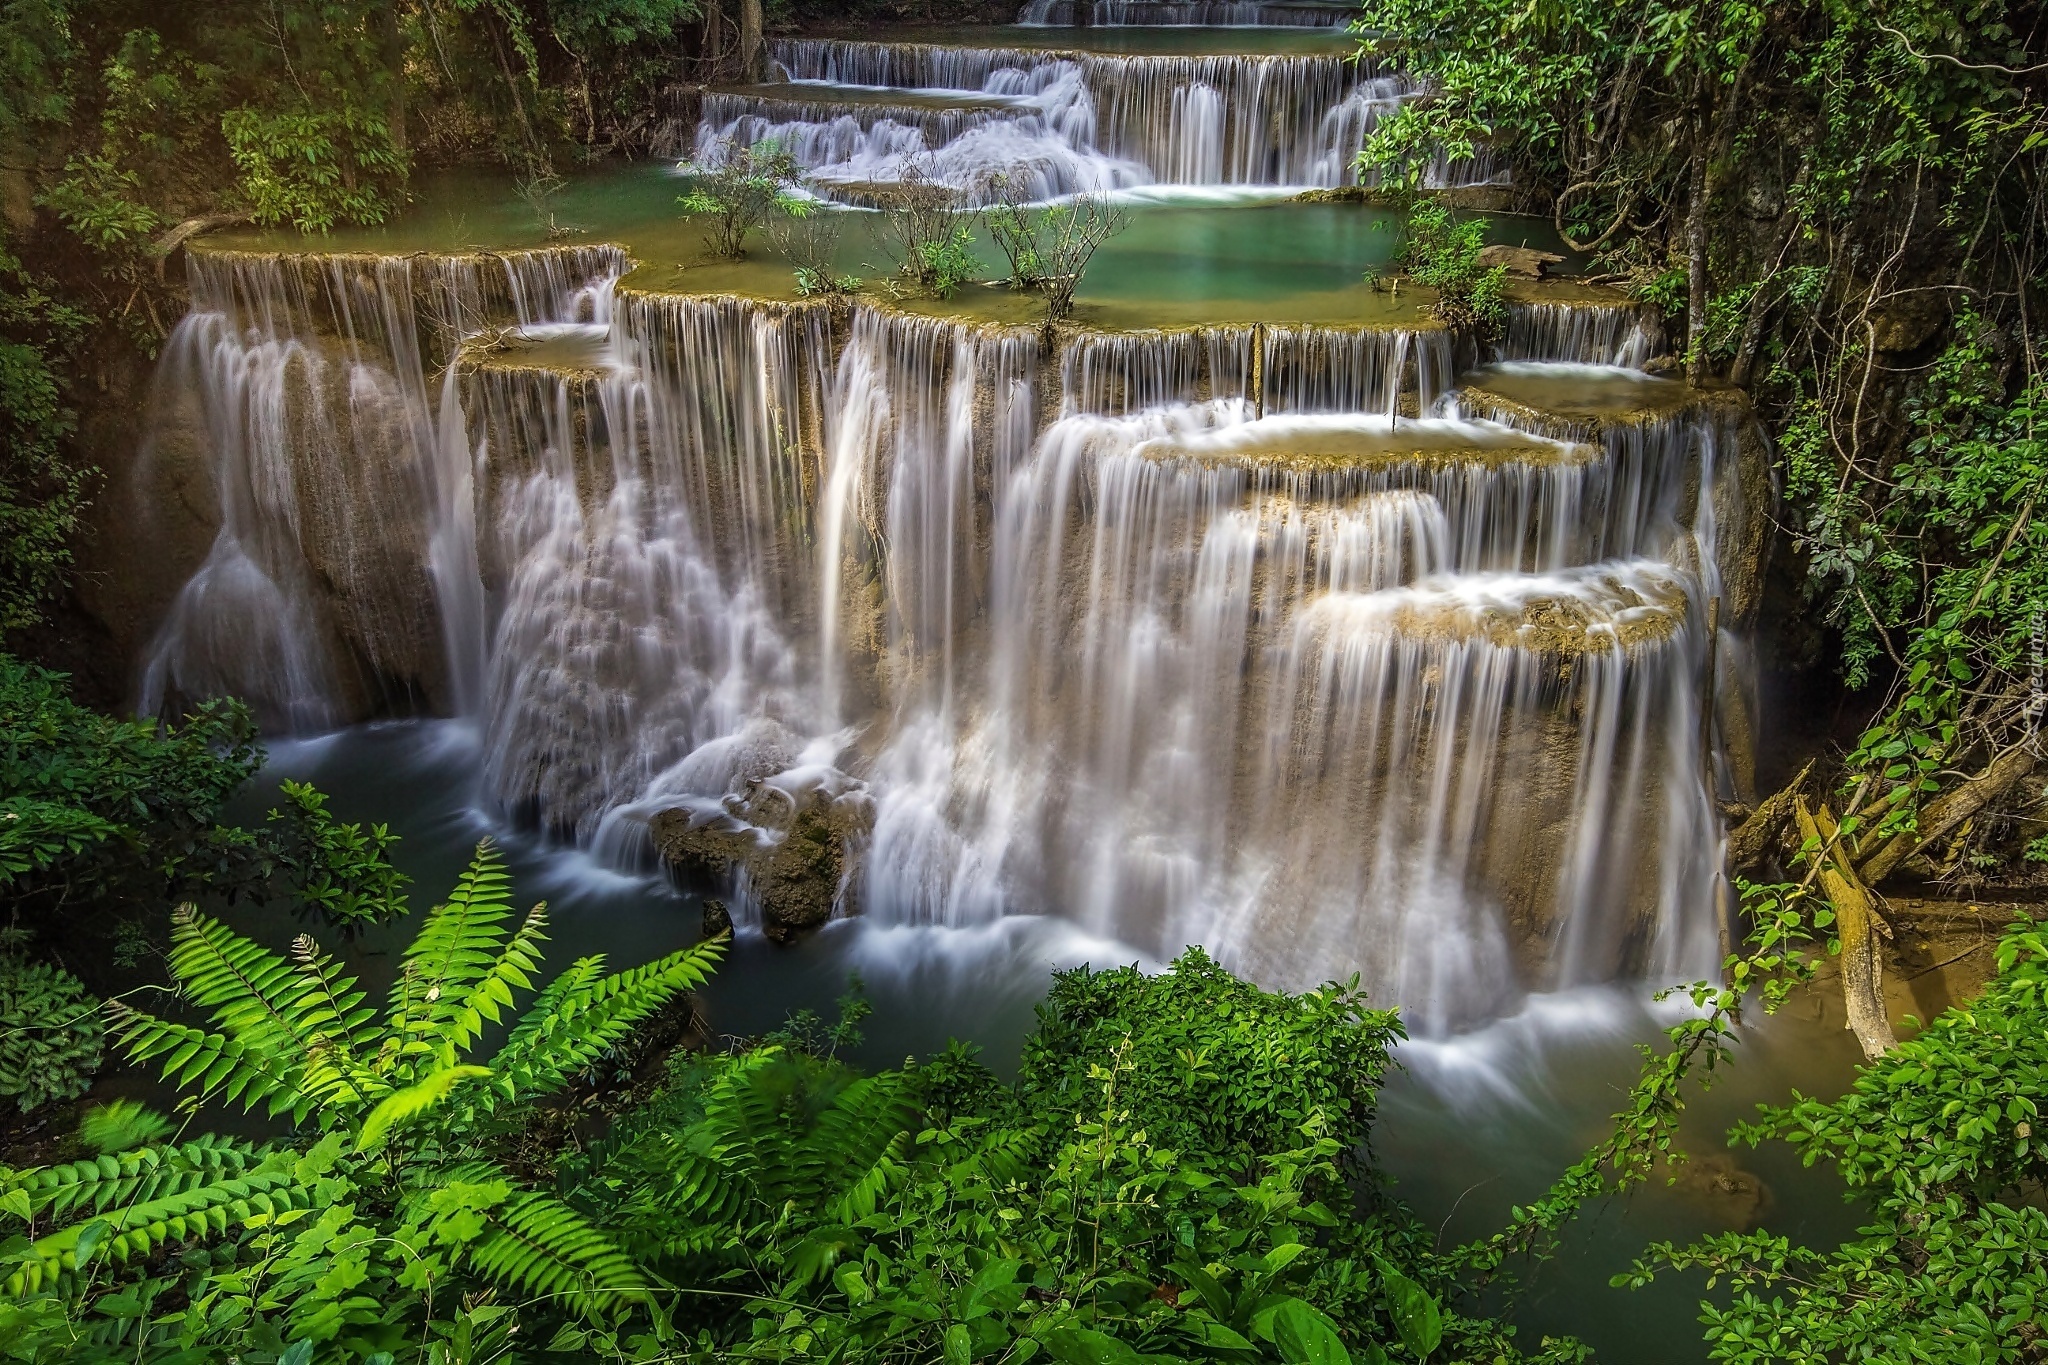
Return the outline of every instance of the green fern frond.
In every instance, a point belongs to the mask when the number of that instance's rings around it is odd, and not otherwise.
[[[184,994],[209,1011],[221,1028],[246,1047],[275,1055],[304,1056],[313,1036],[306,1022],[306,983],[286,960],[187,905],[174,911],[170,967]]]
[[[299,1060],[248,1046],[236,1038],[157,1018],[112,1000],[105,1006],[112,1029],[132,1060],[142,1063],[161,1059],[162,1078],[176,1086],[197,1089],[203,1098],[239,1102],[246,1111],[263,1102],[271,1116],[288,1112],[300,1123],[317,1107],[317,1098],[302,1091],[304,1072]]]
[[[502,856],[488,838],[479,843],[470,863],[447,900],[430,911],[406,954],[388,1013],[390,1030],[409,1039],[427,1038],[439,1032],[500,956],[513,888]]]
[[[546,905],[537,903],[482,977],[458,1000],[450,1014],[444,1036],[457,1055],[474,1044],[486,1024],[496,1024],[514,1002],[514,989],[531,989],[542,957],[542,946],[546,941]]]
[[[622,1039],[637,1024],[652,1015],[679,994],[702,984],[713,972],[726,947],[722,940],[697,944],[642,966],[599,979],[601,958],[582,958],[537,998],[491,1063],[499,1078],[497,1093],[506,1100],[550,1092]]]
[[[163,1149],[150,1149],[37,1173],[48,1181],[45,1191],[54,1207],[58,1191],[69,1195],[68,1212],[90,1203],[90,1216],[32,1242],[4,1285],[11,1296],[33,1293],[79,1270],[80,1241],[88,1228],[102,1224],[105,1230],[90,1254],[120,1263],[152,1254],[168,1242],[216,1237],[256,1219],[311,1205],[313,1192],[294,1181],[288,1153],[216,1140]]]
[[[116,1205],[145,1202],[254,1169],[270,1157],[271,1149],[216,1135],[204,1135],[173,1146],[144,1146],[124,1152],[47,1167],[33,1168],[15,1174],[1,1188],[26,1192],[35,1218],[70,1218],[81,1211],[98,1213]]]
[[[465,1080],[491,1075],[489,1068],[472,1065],[457,1065],[432,1072],[419,1082],[394,1092],[379,1102],[368,1116],[357,1136],[356,1148],[359,1152],[371,1150],[382,1144],[393,1128],[436,1107]]]
[[[308,934],[294,938],[290,953],[305,991],[300,1004],[303,1023],[313,1033],[353,1054],[373,1046],[381,1030],[367,1027],[377,1011],[366,1003],[366,992],[358,988],[356,977],[344,975],[341,962],[323,950]]]
[[[810,1187],[801,1197],[826,1204],[835,1218],[851,1223],[873,1212],[882,1197],[907,1174],[906,1154],[922,1113],[918,1083],[909,1073],[895,1072],[857,1080],[843,1089],[820,1115],[813,1131],[807,1135],[792,1171]]]
[[[647,1301],[653,1280],[615,1241],[558,1198],[520,1191],[489,1212],[485,1232],[470,1246],[469,1261],[479,1273],[522,1295],[548,1299],[587,1321],[615,1319],[630,1304]]]

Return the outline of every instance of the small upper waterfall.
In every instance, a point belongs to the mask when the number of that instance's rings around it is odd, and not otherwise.
[[[1336,28],[1348,24],[1355,12],[1355,6],[1329,0],[1027,0],[1017,20],[1022,25],[1189,26]]]
[[[1356,156],[1376,122],[1420,92],[1413,80],[1344,51],[1274,54],[1142,54],[819,39],[777,41],[772,52],[784,82],[706,93],[691,155],[714,162],[726,147],[773,139],[791,150],[823,190],[844,195],[898,179],[912,166],[976,199],[997,174],[1039,199],[1158,186],[1335,187],[1357,182]],[[1477,184],[1497,178],[1493,163],[1483,158],[1438,167],[1439,183]]]

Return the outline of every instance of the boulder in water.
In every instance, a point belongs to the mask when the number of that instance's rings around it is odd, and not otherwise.
[[[733,884],[743,877],[759,909],[763,931],[771,940],[785,944],[830,919],[845,877],[847,841],[865,826],[868,806],[860,794],[836,794],[822,786],[794,792],[769,782],[754,782],[744,795],[729,795],[718,809],[678,807],[657,814],[651,822],[652,837],[663,859],[681,874]],[[704,933],[713,934],[713,906],[724,928],[731,927],[730,913],[721,900],[705,902]]]
[[[708,939],[733,932],[733,922],[726,903],[718,899],[706,899],[703,904],[701,930],[703,937]]]

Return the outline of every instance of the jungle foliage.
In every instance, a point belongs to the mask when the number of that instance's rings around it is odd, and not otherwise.
[[[129,1103],[93,1110],[80,1135],[98,1154],[0,1177],[0,1213],[21,1227],[1,1254],[0,1346],[18,1360],[448,1361],[495,1358],[520,1338],[589,1358],[629,1360],[1272,1361],[1314,1365],[1454,1358],[1518,1359],[1510,1328],[1447,1311],[1430,1237],[1377,1189],[1365,1156],[1375,1099],[1400,1024],[1345,986],[1290,996],[1259,992],[1193,950],[1164,975],[1080,969],[1057,979],[1013,1085],[1003,1085],[964,1049],[866,1076],[837,1055],[858,1041],[856,1010],[829,1028],[812,1019],[725,1052],[679,1051],[653,1095],[595,1141],[561,1149],[551,1178],[522,1134],[645,1023],[706,977],[723,949],[717,939],[609,977],[594,957],[543,983],[544,907],[515,922],[503,861],[485,844],[444,904],[427,913],[380,1011],[344,965],[305,936],[277,954],[188,907],[177,912],[169,966],[195,1022],[118,1003],[106,1012],[121,1049],[206,1105],[255,1111],[290,1133],[267,1141],[196,1134]]]
[[[1787,1142],[1810,1164],[1832,1165],[1867,1210],[1870,1221],[1848,1242],[1834,1249],[1809,1247],[1769,1231],[1722,1233],[1685,1246],[1655,1245],[1617,1284],[1643,1285],[1662,1272],[1704,1270],[1708,1287],[1726,1283],[1733,1294],[1701,1305],[1712,1358],[1732,1364],[1831,1359],[2011,1362],[2037,1360],[2048,1337],[2048,1214],[2038,1201],[2048,1164],[2037,1130],[2048,1082],[2048,939],[2037,922],[2012,925],[1998,946],[1999,976],[1979,999],[1935,1018],[1926,1029],[1861,1070],[1850,1093],[1834,1103],[1800,1097],[1735,1130],[1736,1143]]]
[[[547,916],[538,905],[515,922],[503,860],[485,843],[445,902],[426,914],[380,1012],[341,963],[306,936],[276,954],[186,906],[177,913],[169,964],[183,999],[209,1019],[201,1025],[112,1004],[107,1013],[124,1052],[203,1102],[260,1112],[297,1130],[287,1142],[163,1134],[164,1124],[99,1118],[87,1131],[117,1145],[90,1159],[10,1174],[0,1185],[0,1205],[26,1226],[1,1257],[16,1359],[190,1360],[479,1359],[480,1339],[504,1344],[518,1320],[494,1295],[540,1304],[550,1317],[604,1327],[654,1305],[649,1279],[613,1238],[552,1194],[489,1155],[490,1134],[573,1081],[678,995],[707,977],[723,946],[709,942],[609,976],[600,957],[585,957],[542,986],[537,978]],[[513,995],[540,986],[516,1014]],[[495,1031],[503,1040],[487,1053],[478,1044]]]
[[[281,804],[255,829],[234,825],[223,816],[227,801],[254,776],[262,758],[247,709],[229,701],[204,705],[176,725],[109,717],[74,701],[63,676],[0,654],[0,893],[12,917],[6,932],[21,939],[7,950],[26,959],[50,955],[96,983],[153,955],[165,914],[175,901],[195,898],[285,905],[349,934],[405,911],[405,877],[388,860],[395,839],[385,827],[340,821],[328,811],[324,794],[303,783],[283,783]],[[55,1025],[60,1019],[0,1007],[0,1031]],[[84,1087],[50,1083],[50,1096],[64,1099]]]
[[[1875,688],[1876,724],[1848,759],[1840,828],[1847,859],[1877,879],[1898,869],[1962,878],[2017,864],[2048,816],[2016,760],[2039,716],[2037,624],[2047,612],[2036,507],[2048,470],[2042,459],[2044,156],[2048,156],[2048,13],[2025,3],[1805,0],[1772,6],[1664,0],[1627,4],[1368,0],[1364,25],[1402,37],[1401,58],[1435,89],[1380,126],[1364,158],[1394,182],[1415,184],[1440,145],[1456,156],[1483,146],[1512,163],[1518,186],[1549,208],[1561,233],[1617,280],[1682,315],[1687,367],[1696,381],[1719,376],[1750,388],[1779,440],[1787,527],[1827,634],[1789,645],[1829,654],[1850,688]],[[1970,822],[1921,818],[1932,801],[1996,773],[1999,788],[1969,798]],[[1887,844],[1919,835],[1873,864]]]

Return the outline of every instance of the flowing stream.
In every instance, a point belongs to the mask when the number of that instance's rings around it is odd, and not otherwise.
[[[641,957],[695,937],[700,895],[729,900],[741,928],[735,961],[709,996],[718,1029],[756,1031],[862,974],[880,1002],[870,1049],[879,1060],[969,1035],[1008,1061],[1051,966],[1169,958],[1194,943],[1266,985],[1298,989],[1356,974],[1416,1035],[1385,1126],[1389,1165],[1445,1218],[1497,1213],[1573,1157],[1653,1018],[1644,985],[1710,975],[1722,952],[1717,799],[1748,783],[1746,652],[1771,490],[1746,408],[1644,372],[1666,347],[1654,315],[1591,290],[1526,290],[1484,354],[1412,305],[1350,285],[1302,308],[1204,225],[1178,249],[1253,273],[1249,309],[1231,279],[1130,256],[1057,339],[960,306],[796,299],[758,263],[734,285],[674,259],[673,242],[307,252],[214,244],[190,253],[191,310],[165,349],[139,478],[198,486],[207,548],[179,566],[138,670],[139,705],[166,715],[209,695],[248,697],[277,741],[275,773],[317,779],[348,814],[392,821],[426,897],[485,833],[510,845],[527,890],[556,900],[574,940]],[[710,93],[684,150],[776,135],[840,198],[919,165],[970,191],[995,173],[1030,176],[1034,194],[1341,185],[1371,122],[1416,91],[1400,73],[1222,29],[1191,43],[1136,30],[1088,49],[1029,42],[780,42],[781,85]],[[1332,6],[1097,4],[1094,23],[1323,23]],[[1281,272],[1345,208],[1243,205]],[[788,949],[785,851],[810,838],[832,847],[807,893],[832,922]],[[1142,279],[1183,274],[1168,326],[1127,326]],[[1531,1316],[1639,1350],[1647,1339],[1540,1299]],[[744,849],[715,880],[670,878],[710,838]],[[1612,1241],[1701,1222],[1674,1194]]]

